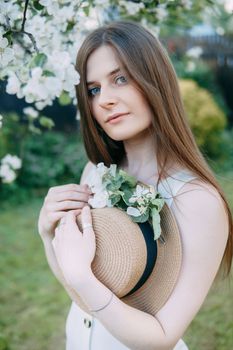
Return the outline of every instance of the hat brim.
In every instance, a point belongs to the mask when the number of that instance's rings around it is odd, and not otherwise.
[[[138,282],[144,271],[147,259],[147,251],[146,244],[139,225],[133,222],[131,218],[122,210],[115,208],[91,209],[94,232],[96,235],[96,254],[92,264],[92,270],[96,277],[119,297],[125,303],[142,311],[155,315],[168,299],[172,292],[179,276],[182,260],[182,247],[180,233],[174,215],[165,203],[160,213],[162,235],[165,242],[157,241],[157,256],[155,265],[149,277],[143,285],[132,294],[127,295]],[[85,312],[91,313],[81,299],[79,305]],[[78,215],[77,222],[81,230],[82,228],[81,217]]]

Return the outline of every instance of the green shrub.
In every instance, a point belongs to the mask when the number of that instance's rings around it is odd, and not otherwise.
[[[222,94],[222,91],[217,81],[216,75],[212,68],[206,63],[200,59],[191,59],[191,60],[187,57],[182,56],[178,58],[173,56],[172,59],[176,72],[180,79],[186,79],[195,81],[199,86],[209,91],[216,102],[224,112],[225,114],[229,114],[229,110]],[[190,62],[194,64],[194,69],[187,69]]]
[[[40,194],[44,194],[49,187],[69,183],[79,183],[82,170],[87,160],[82,142],[79,133],[69,135],[58,132],[47,131],[39,135],[28,134],[22,141],[20,155],[22,159],[22,167],[18,173],[18,177],[13,183],[7,184],[0,184],[0,200],[7,200],[7,202],[16,203],[24,202],[30,196],[36,193]],[[16,153],[13,148],[12,153]]]
[[[197,83],[191,80],[180,80],[179,82],[184,105],[191,128],[195,136],[198,146],[202,148],[210,157],[219,157],[221,154],[220,150],[220,146],[222,142],[223,132],[226,126],[226,117],[224,113],[216,103],[213,98],[211,94],[206,90],[198,86]]]
[[[24,144],[23,167],[17,182],[22,186],[34,188],[37,187],[48,187],[70,181],[78,182],[80,178],[81,172],[86,161],[86,158],[83,145],[78,135],[68,135],[56,132],[51,132],[47,131],[40,135],[36,135],[28,137]]]
[[[6,115],[5,114],[3,121],[3,125],[1,129],[0,127],[0,159],[6,155],[7,153],[20,155],[19,154],[21,150],[21,146],[26,134],[26,128],[24,124],[20,122],[20,117],[15,113],[10,113]]]

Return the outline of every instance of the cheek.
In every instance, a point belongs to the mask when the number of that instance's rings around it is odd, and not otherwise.
[[[95,119],[100,125],[101,123],[101,113],[97,106],[94,102],[91,102],[90,104],[90,108],[93,119]]]

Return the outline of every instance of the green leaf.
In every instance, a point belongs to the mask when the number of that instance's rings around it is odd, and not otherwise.
[[[54,78],[55,74],[53,72],[46,70],[44,70],[42,74],[42,76],[50,77],[49,76],[51,77],[52,75]]]
[[[47,61],[47,57],[44,53],[40,53],[36,55],[35,55],[32,60],[30,64],[30,66],[31,68],[39,66],[39,67],[43,67],[44,65]]]
[[[159,211],[161,210],[163,206],[165,201],[164,200],[163,198],[156,198],[150,201],[152,205],[153,204],[155,207],[156,205],[156,209]]]
[[[159,212],[155,209],[157,208],[152,208],[151,213],[152,219],[152,223],[154,234],[154,240],[157,240],[161,234],[160,217]]]
[[[34,0],[33,3],[33,5],[35,9],[40,11],[40,10],[44,9],[44,6],[39,3],[39,0]]]
[[[55,125],[52,119],[51,119],[47,117],[43,116],[39,118],[39,121],[40,125],[48,129],[52,129]]]
[[[119,170],[119,174],[123,179],[123,181],[122,182],[126,183],[131,187],[135,187],[137,183],[137,182],[136,178],[130,175],[126,172],[121,169]]]
[[[12,46],[13,40],[13,32],[10,30],[6,31],[3,35],[3,37],[7,39],[10,46],[11,44]]]
[[[68,93],[63,91],[58,100],[60,105],[63,106],[65,106],[71,104],[71,99]]]
[[[35,134],[40,135],[41,134],[41,130],[38,128],[33,125],[35,124],[29,124],[28,128],[30,132],[31,132]]]
[[[111,200],[111,204],[114,206],[120,201],[121,197],[121,195],[119,194],[113,194],[115,195],[111,195],[109,199]]]
[[[139,223],[143,223],[147,221],[148,221],[149,217],[149,210],[147,210],[145,214],[144,212],[144,214],[137,217],[135,217],[131,216],[134,222]]]
[[[76,23],[75,21],[69,21],[66,29],[68,31],[72,30]]]
[[[134,192],[133,188],[132,190],[127,188],[128,189],[125,189],[123,190],[124,194],[122,197],[123,201],[125,202],[127,206],[133,206],[133,204],[129,202],[129,200],[132,196]]]

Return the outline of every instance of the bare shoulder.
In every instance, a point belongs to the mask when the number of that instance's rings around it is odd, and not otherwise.
[[[183,250],[183,254],[182,265],[180,275],[176,285],[169,299],[159,312],[155,316],[161,323],[174,344],[183,334],[190,323],[194,318],[204,301],[213,282],[220,265],[225,249],[228,236],[228,221],[223,202],[219,193],[214,187],[199,180],[192,180],[191,182],[184,184],[178,193],[177,198],[173,203],[171,209],[175,216],[181,235]]]
[[[91,171],[95,166],[95,164],[89,161],[88,161],[83,170],[80,181],[80,184],[85,184],[85,182],[87,178],[87,177]]]
[[[172,204],[171,208],[181,229],[182,240],[185,240],[189,234],[195,232],[194,238],[198,239],[202,237],[202,239],[207,238],[223,241],[223,246],[226,242],[228,234],[228,221],[224,203],[218,191],[210,184],[208,184],[200,180],[195,179],[183,185]],[[216,230],[218,226],[219,230]],[[186,235],[185,232],[188,232]]]

